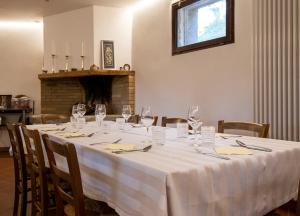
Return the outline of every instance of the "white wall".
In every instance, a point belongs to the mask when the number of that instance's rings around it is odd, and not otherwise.
[[[38,74],[41,73],[42,66],[43,46],[43,30],[42,25],[39,26],[35,25],[34,26],[25,28],[16,26],[0,27],[0,49],[1,53],[0,62],[0,94],[10,94],[15,95],[20,94],[24,94],[34,99],[35,103],[35,109],[36,113],[40,113],[40,82],[38,78]]]
[[[252,71],[252,0],[239,0],[235,1],[235,30],[236,42],[233,44],[189,53],[175,56],[171,56],[171,1],[159,0],[153,0],[150,4],[136,11],[133,23],[133,65],[136,72],[136,89],[137,111],[140,111],[142,105],[151,105],[155,113],[159,115],[178,116],[186,117],[188,106],[192,104],[198,104],[201,109],[204,122],[211,124],[216,124],[217,120],[221,119],[230,120],[253,120],[253,99],[252,94],[253,90]]]
[[[101,40],[114,40],[115,58],[115,68],[118,69],[126,63],[131,65],[131,60],[132,38],[132,15],[129,11],[122,8],[103,7],[99,6],[93,6],[94,12],[94,63],[99,66],[101,65],[100,56],[100,44]]]
[[[88,69],[92,65],[94,60],[93,41],[93,6],[50,16],[44,18],[44,44],[45,50],[44,55],[45,63],[45,67],[49,72],[51,69],[51,58],[53,43],[55,44],[54,47],[57,55],[56,62],[56,72],[60,69],[65,69],[65,65],[66,45],[68,42],[70,49],[71,59],[71,63],[70,67],[81,69],[81,62],[80,58],[81,54],[81,49],[82,41],[84,41],[84,55],[86,56],[85,61],[85,68]]]
[[[81,68],[81,62],[80,58],[81,52],[81,44],[84,40],[86,57],[85,66],[87,70],[93,63],[100,67],[100,40],[113,40],[115,48],[115,65],[117,69],[127,63],[131,64],[132,30],[132,14],[128,13],[128,11],[120,8],[116,8],[96,6],[91,6],[84,8],[50,16],[44,18],[44,27],[45,67],[49,72],[51,69],[51,55],[53,44],[54,43],[57,56],[56,62],[57,70],[66,68],[65,67],[66,44],[69,44],[71,55],[71,67]]]

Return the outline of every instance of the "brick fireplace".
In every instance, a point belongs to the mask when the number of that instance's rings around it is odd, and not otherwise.
[[[77,103],[84,103],[88,104],[105,103],[107,106],[107,114],[121,114],[122,105],[127,104],[131,105],[133,110],[135,106],[135,71],[100,70],[102,71],[79,71],[48,74],[40,74],[39,78],[41,81],[41,111],[44,115],[48,113],[55,114],[70,114],[72,106]]]

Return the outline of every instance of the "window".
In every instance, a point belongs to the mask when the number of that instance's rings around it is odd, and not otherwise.
[[[216,46],[218,46],[234,42],[234,17],[233,0],[182,0],[172,5],[172,20],[173,24],[172,29],[172,51],[173,55],[184,53]]]

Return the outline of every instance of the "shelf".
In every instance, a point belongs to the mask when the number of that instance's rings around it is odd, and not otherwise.
[[[23,113],[24,110],[25,112],[26,113],[30,113],[34,110],[30,109],[32,108],[28,109],[29,108],[23,109],[8,108],[4,108],[6,109],[0,109],[0,113]]]
[[[85,70],[81,71],[77,71],[63,72],[53,73],[43,74],[39,74],[38,77],[41,80],[50,79],[54,79],[71,78],[78,77],[97,76],[123,76],[134,75],[135,73],[134,71],[116,70],[98,70],[96,71]]]

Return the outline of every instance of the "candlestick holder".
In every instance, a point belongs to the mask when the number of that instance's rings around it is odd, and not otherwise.
[[[81,55],[80,58],[81,56],[81,69],[83,72],[84,68],[84,62],[85,56]]]
[[[55,59],[56,55],[55,54],[51,54],[52,59],[51,64],[51,72],[54,73],[55,73]]]
[[[65,72],[68,72],[69,70],[69,57],[71,56],[67,55],[65,57]]]

